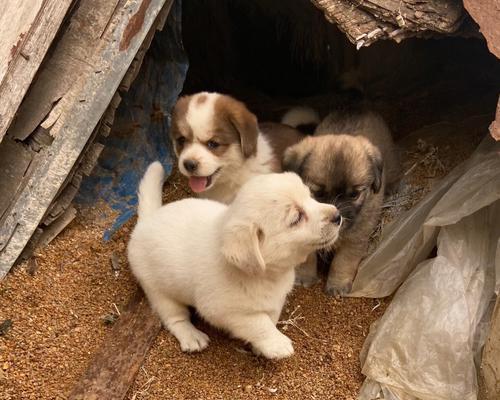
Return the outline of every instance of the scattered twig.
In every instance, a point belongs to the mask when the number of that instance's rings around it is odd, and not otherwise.
[[[378,299],[374,299],[378,302],[377,303],[371,310],[372,312],[374,311],[381,306],[381,301]]]
[[[138,397],[148,393],[149,390],[152,383],[156,378],[153,375],[151,378],[143,366],[141,369],[144,373],[147,379],[145,383],[132,395],[131,400],[136,400]]]
[[[115,310],[117,315],[120,316],[121,316],[121,314],[116,304],[114,303],[112,303],[113,306]]]
[[[295,328],[308,337],[311,338],[311,336],[303,329],[298,325],[298,321],[305,319],[301,314],[297,314],[298,310],[301,306],[299,304],[290,314],[288,319],[286,320],[278,321],[277,325],[282,325],[284,330],[286,330],[288,326],[291,326]]]
[[[431,150],[422,158],[413,164],[404,174],[404,176],[406,176],[412,172],[417,166],[423,163],[428,159],[435,154],[435,150]]]

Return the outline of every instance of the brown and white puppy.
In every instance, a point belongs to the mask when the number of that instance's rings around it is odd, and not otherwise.
[[[283,165],[284,169],[297,172],[310,188],[315,198],[319,201],[334,204],[339,210],[343,218],[339,239],[335,246],[335,255],[330,267],[326,288],[327,293],[335,295],[344,295],[349,293],[360,262],[366,254],[369,239],[378,221],[385,191],[399,182],[399,159],[388,128],[381,116],[369,111],[364,111],[355,114],[343,115],[336,113],[329,114],[316,129],[315,136],[306,138],[301,142],[287,149],[284,155]],[[317,280],[316,257],[313,253],[298,271],[299,277],[298,282],[308,286]]]
[[[200,196],[226,203],[231,203],[240,187],[253,176],[281,171],[281,160],[284,149],[291,145],[300,141],[303,137],[299,131],[283,124],[269,123],[259,125],[256,116],[241,102],[229,96],[216,93],[201,92],[193,95],[181,97],[174,108],[172,115],[171,137],[181,173],[188,177],[191,189]]]

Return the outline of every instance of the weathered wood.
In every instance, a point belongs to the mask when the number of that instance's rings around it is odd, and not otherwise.
[[[456,31],[460,25],[464,16],[463,7],[462,2],[455,0],[432,0],[426,1],[404,0],[363,0],[356,3],[363,9],[368,11],[379,19],[409,30],[416,31],[428,30],[445,33],[452,33]]]
[[[23,185],[23,179],[32,161],[33,155],[29,149],[21,143],[16,142],[7,137],[0,145],[0,241],[0,251],[5,247],[17,228],[17,219],[10,215],[8,211],[12,206],[13,202]]]
[[[498,58],[500,58],[500,5],[498,0],[485,0],[481,1],[473,0],[464,0],[464,6],[475,21],[479,24],[481,32],[486,39],[490,52],[494,54]]]
[[[409,0],[311,0],[325,15],[328,21],[335,23],[357,47],[367,46],[380,39],[391,39],[399,42],[406,38],[418,36],[435,36],[441,34],[455,34],[461,25],[464,15],[463,8],[460,1],[454,0],[433,0],[429,1]]]
[[[367,46],[381,37],[385,37],[399,31],[396,27],[391,24],[377,21],[371,14],[360,8],[350,3],[346,0],[311,0],[314,5],[324,12],[325,17],[328,21],[337,25],[340,30],[344,32],[350,41],[360,47]]]
[[[154,23],[166,0],[136,0],[122,1],[109,13],[110,20],[100,18],[99,10],[107,9],[109,2],[104,0],[83,0],[74,17],[78,15],[80,19],[66,31],[59,43],[68,48],[68,53],[62,52],[56,63],[60,65],[63,59],[78,69],[77,77],[66,65],[64,71],[72,77],[71,85],[66,87],[67,93],[58,93],[61,86],[52,84],[45,80],[43,86],[49,90],[54,86],[59,90],[51,90],[51,95],[43,98],[45,102],[41,107],[52,107],[54,95],[59,99],[60,114],[50,129],[50,133],[55,139],[49,147],[41,149],[33,161],[34,171],[28,179],[26,186],[17,198],[15,206],[9,213],[17,220],[17,227],[7,246],[0,253],[0,277],[4,276],[18,257],[26,243],[33,233],[81,154],[105,110],[108,106],[134,57]],[[61,72],[60,68],[51,69],[55,65],[51,61],[59,50],[55,49],[54,54],[47,64],[47,69],[52,71],[47,78],[68,83],[68,76],[55,74]],[[99,21],[99,35],[81,36],[76,31],[86,30],[90,22],[95,25]],[[24,113],[29,113],[30,109],[40,117],[40,113],[35,104],[34,91],[30,91],[30,96],[25,103],[31,103],[31,107],[24,107]],[[25,130],[31,134],[46,114],[39,118],[31,119],[25,114],[24,120],[32,124],[30,129]],[[76,59],[72,45],[86,48],[86,53],[78,55]],[[128,47],[124,48],[122,40],[126,30],[129,36],[127,43]],[[138,19],[133,17],[140,11],[144,13],[144,19]],[[73,38],[73,42],[64,39],[67,34]],[[87,46],[82,43],[90,40],[91,45]],[[133,20],[133,30],[129,27]],[[36,95],[44,95],[38,90]],[[95,7],[87,7],[90,3]],[[84,17],[81,12],[87,13]]]
[[[0,220],[15,197],[16,191],[32,160],[32,156],[29,150],[22,144],[9,139],[4,142],[0,148]]]
[[[484,383],[484,389],[487,400],[496,400],[500,399],[500,296],[497,300],[495,308],[493,313],[489,336],[487,340],[483,351],[483,355],[480,372]]]
[[[0,142],[1,142],[9,126],[52,42],[73,0],[20,0],[16,1],[3,1],[0,7]]]
[[[8,135],[18,140],[25,140],[45,120],[50,121],[48,125],[53,126],[60,116],[62,111],[69,105],[63,100],[72,96],[71,92],[75,89],[83,74],[98,73],[99,65],[93,65],[93,58],[97,43],[102,43],[101,38],[109,27],[121,0],[83,0],[80,4],[54,49],[49,60],[45,63],[33,84],[28,95],[19,109],[17,117],[9,129]]]
[[[69,207],[54,221],[47,227],[43,231],[36,245],[38,247],[43,247],[49,244],[54,238],[58,236],[71,221],[73,221],[76,216],[77,212],[74,207]]]
[[[8,67],[11,62],[19,52],[23,40],[29,30],[34,23],[43,3],[43,0],[21,0],[16,2],[10,1],[5,1],[0,3],[0,82],[3,81],[8,69]]]
[[[90,175],[101,153],[105,146],[100,143],[93,143],[89,149],[84,153],[82,160],[80,164],[80,171],[87,176],[91,176]]]
[[[101,346],[84,375],[77,383],[69,396],[69,400],[120,400],[124,398],[134,380],[147,352],[161,329],[160,319],[153,313],[141,291],[139,291],[129,303],[127,311],[123,312],[109,336]]]
[[[50,225],[62,215],[70,205],[78,190],[82,180],[82,176],[79,172],[72,177],[70,182],[62,188],[61,193],[57,195],[56,199],[51,205],[48,209],[44,218],[42,222],[46,225]]]
[[[490,126],[490,133],[495,140],[500,140],[500,96],[499,98],[496,110],[496,116],[495,120]]]

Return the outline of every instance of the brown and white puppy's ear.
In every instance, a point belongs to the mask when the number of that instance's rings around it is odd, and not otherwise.
[[[304,169],[308,159],[311,155],[313,146],[312,138],[306,138],[298,143],[286,149],[283,155],[282,163],[282,167],[283,171],[290,171],[295,173],[302,177],[304,172]]]
[[[371,167],[373,176],[373,181],[371,187],[374,193],[377,194],[381,190],[383,179],[383,173],[384,163],[380,151],[376,148],[372,146],[372,150],[368,152],[369,162],[371,163]]]
[[[175,154],[178,158],[183,148],[184,143],[187,138],[192,137],[192,131],[188,124],[186,120],[186,116],[188,109],[192,96],[181,96],[177,101],[172,111],[170,134],[170,136],[174,149]]]
[[[227,122],[236,132],[239,136],[242,153],[246,159],[255,155],[257,151],[257,142],[259,131],[257,118],[243,103],[236,100],[229,96],[221,96],[217,101],[215,115],[220,115],[224,116]]]
[[[266,271],[266,266],[260,248],[260,241],[263,240],[263,231],[254,223],[247,223],[241,222],[230,222],[226,224],[223,229],[222,243],[221,250],[223,255],[227,261],[243,271],[251,275],[259,275]]]

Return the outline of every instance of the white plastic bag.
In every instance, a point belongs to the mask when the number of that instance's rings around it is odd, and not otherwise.
[[[405,279],[383,317],[373,325],[361,355],[362,371],[367,377],[358,398],[362,400],[382,399],[401,400],[475,400],[477,389],[475,359],[484,343],[491,309],[490,304],[499,285],[500,254],[500,144],[486,138],[470,160],[458,167],[416,207],[394,223],[378,249],[368,261],[374,270],[364,270],[357,277],[356,293],[375,297],[388,295]],[[436,244],[438,249],[438,257],[421,262]]]

